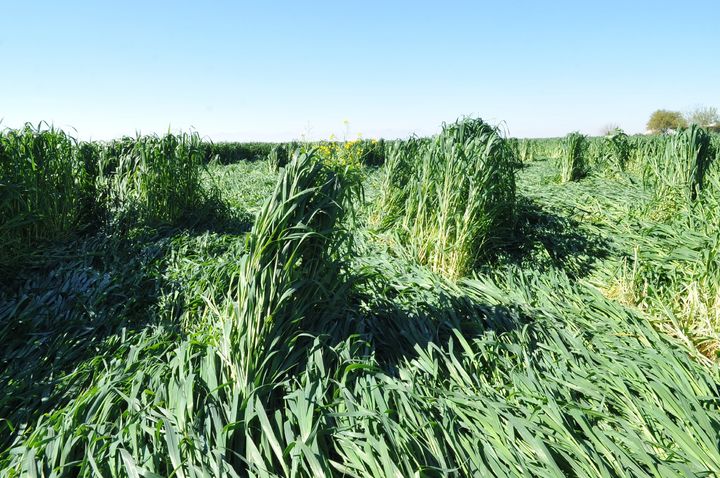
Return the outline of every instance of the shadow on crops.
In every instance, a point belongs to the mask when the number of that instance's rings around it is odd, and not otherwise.
[[[347,315],[331,322],[321,321],[306,323],[302,334],[294,338],[294,347],[311,351],[315,337],[321,337],[324,347],[333,348],[352,338],[354,359],[363,360],[372,358],[388,375],[395,375],[400,365],[406,361],[418,357],[418,351],[434,344],[441,349],[446,349],[450,340],[454,341],[457,351],[462,350],[455,336],[459,332],[467,341],[487,334],[498,335],[508,333],[521,328],[531,321],[516,308],[497,305],[482,304],[463,294],[447,293],[443,290],[418,287],[413,283],[401,288],[385,283],[391,287],[381,290],[373,288],[355,292],[348,302]],[[298,374],[305,369],[309,356],[304,356],[292,365],[292,374]],[[291,346],[283,345],[288,350]]]
[[[113,235],[124,236],[133,233],[139,229],[153,232],[157,234],[171,235],[179,231],[185,231],[192,234],[199,234],[207,232],[222,234],[244,234],[250,231],[255,217],[246,210],[231,207],[216,194],[206,199],[194,209],[186,211],[172,223],[155,222],[147,219],[147,214],[131,207],[110,213],[107,219],[103,221],[105,230],[111,230]],[[96,227],[95,231],[101,231],[103,227]]]
[[[368,341],[369,351],[387,371],[391,372],[398,361],[417,356],[417,348],[426,348],[431,342],[443,347],[458,332],[468,339],[488,333],[502,334],[521,327],[528,321],[514,308],[480,303],[475,299],[466,295],[462,288],[451,286],[413,266],[404,271],[386,269],[381,265],[382,270],[372,271],[372,281],[360,281],[353,299],[354,304],[351,309],[359,311],[359,316],[352,319],[354,332]]]
[[[235,210],[223,205],[223,208],[209,211],[207,215],[202,216],[195,221],[188,223],[183,229],[195,234],[200,234],[208,232],[220,234],[239,235],[243,235],[247,233],[251,230],[254,220],[254,215],[244,210]]]
[[[104,367],[98,364],[87,366],[87,361],[109,360],[122,337],[129,337],[146,327],[162,325],[171,333],[182,334],[177,319],[182,311],[182,303],[168,306],[166,297],[169,290],[182,290],[183,284],[171,283],[164,270],[179,238],[191,243],[193,237],[210,232],[239,236],[251,227],[252,221],[249,215],[241,211],[233,212],[226,209],[206,210],[176,227],[136,227],[123,230],[120,223],[63,245],[56,245],[42,252],[10,282],[4,282],[0,290],[0,388],[0,450],[5,448],[23,423],[30,423],[41,414],[59,408],[81,389],[92,383],[92,372]],[[221,240],[216,248],[223,248],[224,244]]]
[[[418,304],[414,305],[393,303],[389,301],[376,305],[370,316],[366,318],[372,352],[376,359],[386,370],[391,371],[399,361],[417,357],[417,348],[425,349],[431,342],[444,349],[457,331],[468,340],[489,333],[503,334],[522,327],[523,321],[515,310],[503,306],[475,304],[463,297],[443,297],[441,293],[439,299],[447,299],[444,304]]]
[[[502,247],[497,249],[490,261],[490,267],[510,264],[533,268],[540,271],[555,268],[563,270],[571,279],[585,277],[594,270],[598,261],[609,256],[611,245],[604,237],[587,232],[579,222],[551,211],[528,198],[520,198],[518,203],[516,227],[513,234]]]
[[[152,314],[156,309],[159,288],[155,275],[150,271],[153,261],[164,254],[168,248],[160,240],[128,239],[97,236],[45,252],[45,264],[37,263],[19,274],[23,284],[14,292],[6,291],[0,302],[0,335],[3,345],[0,355],[0,388],[4,391],[0,403],[0,416],[15,426],[28,422],[38,415],[61,405],[71,383],[79,386],[88,379],[80,374],[69,380],[62,379],[84,361],[111,351],[105,342],[109,337],[121,335],[124,327],[129,335],[134,330],[158,319]],[[0,423],[0,436],[9,437]],[[6,444],[0,439],[0,447]]]

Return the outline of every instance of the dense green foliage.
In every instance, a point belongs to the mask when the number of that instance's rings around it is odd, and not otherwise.
[[[208,142],[204,144],[205,154],[205,161],[209,161],[214,160],[224,165],[236,163],[242,161],[253,161],[265,159],[271,151],[277,145],[276,143],[250,142],[245,143],[233,142],[220,142],[216,143]]]
[[[593,188],[583,198],[571,193],[566,200],[568,209],[594,212],[583,217],[594,224],[603,223],[624,254],[622,261],[608,273],[613,278],[603,280],[613,296],[646,312],[651,320],[661,328],[696,346],[708,357],[715,359],[720,348],[720,236],[717,232],[720,215],[720,164],[718,160],[720,137],[694,126],[673,135],[627,137],[629,152],[625,173],[618,175],[612,155],[612,145],[606,140],[591,139],[597,147],[598,160],[594,160],[587,188]],[[551,191],[553,201],[557,202],[566,193],[551,188],[552,181],[541,186]],[[614,201],[599,203],[600,199],[611,195]],[[563,146],[558,142],[555,147],[560,150]],[[613,184],[620,190],[612,191]]]
[[[371,140],[363,140],[362,143],[364,153],[362,159],[363,164],[370,166],[380,166],[384,164],[387,158],[387,153],[389,145],[393,143],[382,139],[377,141]]]
[[[0,240],[4,246],[0,249],[0,275],[4,275],[21,262],[20,258],[31,254],[40,242],[70,237],[89,221],[90,204],[93,200],[92,173],[88,171],[75,141],[63,132],[53,128],[33,127],[27,124],[22,130],[6,130],[0,133]]]
[[[514,158],[509,147],[497,130],[478,119],[460,121],[443,127],[441,134],[429,141],[413,140],[393,145],[385,168],[381,199],[378,204],[377,223],[379,230],[394,232],[417,260],[432,270],[453,278],[468,274],[485,250],[486,244],[501,237],[512,225],[515,194]]]
[[[563,142],[563,150],[560,158],[561,180],[565,182],[578,180],[586,175],[588,167],[587,164],[587,138],[578,132],[574,132],[567,135]]]
[[[6,130],[0,134],[0,237],[6,246],[0,253],[0,272],[10,275],[10,270],[27,264],[43,245],[49,242],[67,240],[89,228],[115,227],[137,222],[152,224],[177,224],[189,214],[206,214],[213,207],[214,191],[201,185],[200,177],[203,166],[203,144],[197,135],[173,135],[126,138],[106,144],[98,143],[79,143],[64,133],[53,128],[28,126],[21,130]]]
[[[116,216],[119,211],[130,212],[133,220],[140,218],[152,223],[177,223],[186,213],[200,210],[208,198],[207,193],[200,183],[201,169],[203,165],[203,145],[197,133],[190,135],[167,135],[163,137],[149,136],[137,138],[127,151],[116,156],[111,156],[101,150],[98,159],[100,166],[97,180],[99,189],[106,198],[109,208]]]
[[[79,229],[84,216],[71,216],[74,233],[37,246],[34,266],[20,268],[18,280],[0,285],[0,475],[5,476],[600,476],[712,476],[720,471],[720,356],[720,233],[720,172],[716,137],[692,128],[678,136],[589,138],[584,179],[562,183],[558,163],[568,145],[561,139],[507,141],[478,119],[448,125],[438,137],[385,144],[389,161],[379,169],[363,167],[364,145],[302,145],[281,169],[266,159],[203,167],[196,136],[126,139],[108,144],[69,144],[73,154],[54,157],[73,166],[73,178],[85,178],[83,197],[102,198],[91,204],[134,204],[136,221],[114,220],[104,227]],[[439,243],[436,268],[417,254],[421,244]],[[188,213],[216,194],[214,214],[199,219]],[[150,214],[182,198],[184,213]],[[129,206],[101,209],[116,220]],[[469,254],[460,269],[457,251]],[[486,234],[480,240],[463,231]]]
[[[281,167],[286,164],[290,153],[298,148],[299,144],[297,141],[286,143],[250,142],[241,143],[237,142],[220,142],[216,143],[208,142],[204,143],[205,157],[205,162],[214,161],[224,165],[233,164],[244,161],[256,161],[271,158],[271,164]],[[370,140],[360,140],[364,150],[363,163],[370,166],[381,166],[385,160],[385,140],[376,141]]]
[[[534,142],[528,139],[508,138],[507,142],[516,160],[520,164],[528,164],[533,158],[533,148]]]
[[[281,144],[277,144],[272,147],[268,155],[268,160],[272,169],[276,171],[283,167],[287,165],[295,148],[290,146]]]
[[[606,139],[611,161],[622,171],[624,171],[630,159],[631,151],[631,145],[627,134],[625,134],[621,129],[616,129],[609,134]]]

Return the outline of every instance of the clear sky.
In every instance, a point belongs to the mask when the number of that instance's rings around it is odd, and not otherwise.
[[[580,1],[364,2],[124,1],[0,1],[0,116],[4,127],[45,120],[65,129],[75,128],[78,138],[107,139],[127,134],[193,129],[215,140],[280,140],[337,136],[392,137],[435,133],[441,123],[465,115],[479,116],[494,123],[503,122],[512,136],[558,136],[576,130],[595,135],[608,123],[618,124],[630,133],[643,131],[650,113],[659,108],[685,111],[699,105],[720,107],[720,1]]]

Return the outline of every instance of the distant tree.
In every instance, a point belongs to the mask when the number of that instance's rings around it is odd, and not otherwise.
[[[720,116],[716,107],[706,107],[700,106],[686,115],[687,123],[696,124],[700,126],[706,127],[720,123]]]
[[[685,120],[680,112],[664,110],[656,110],[651,116],[647,124],[647,129],[654,133],[666,133],[671,130],[677,130],[687,126],[687,121]]]
[[[602,136],[607,136],[620,129],[619,125],[615,123],[607,123],[601,128],[600,132]]]

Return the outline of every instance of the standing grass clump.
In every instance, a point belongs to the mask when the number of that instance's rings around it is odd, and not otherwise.
[[[479,119],[465,119],[450,125],[444,125],[441,134],[428,142],[414,139],[394,146],[391,150],[386,165],[376,222],[380,230],[396,232],[399,240],[420,263],[449,278],[458,278],[470,272],[480,256],[486,251],[487,244],[501,237],[512,222],[515,202],[515,182],[514,157],[506,141],[497,130]]]
[[[507,141],[509,147],[513,153],[518,164],[521,165],[528,165],[533,159],[533,144],[530,139],[508,138]]]
[[[24,261],[37,245],[43,242],[63,239],[76,233],[88,220],[88,201],[92,201],[89,189],[93,179],[77,156],[76,140],[54,127],[37,127],[27,124],[24,128],[16,130],[6,130],[0,134],[0,240],[3,245],[0,254],[0,276],[5,271]]]
[[[139,218],[151,224],[175,224],[188,214],[200,210],[205,204],[208,195],[201,183],[201,169],[203,165],[205,150],[198,134],[188,134],[138,137],[133,143],[111,144],[105,150],[99,166],[100,187],[107,196],[108,204],[111,214],[117,214],[122,217]]]
[[[528,139],[520,139],[518,142],[518,158],[521,164],[528,164],[532,162],[534,153],[533,148],[533,143]]]
[[[673,201],[694,202],[703,189],[707,172],[716,154],[714,150],[710,134],[704,129],[694,124],[664,141],[664,151],[660,154],[655,148],[648,153],[644,179],[647,186],[654,188],[659,199],[663,202]]]
[[[694,124],[675,137],[673,143],[678,160],[684,165],[684,170],[686,174],[685,179],[688,186],[691,200],[695,200],[698,194],[702,191],[706,174],[714,157],[714,153],[710,135],[706,130]]]
[[[567,135],[562,143],[563,149],[561,157],[560,155],[561,177],[561,181],[566,182],[579,180],[587,174],[586,154],[587,144],[587,137],[578,132],[574,132]]]
[[[617,127],[611,134],[606,137],[606,143],[610,153],[610,157],[613,162],[621,171],[625,171],[631,156],[632,150],[632,146],[626,133]]]
[[[386,159],[387,144],[385,140],[381,138],[378,140],[363,140],[365,152],[362,159],[364,165],[374,167],[378,167],[384,164]]]
[[[515,138],[506,138],[506,143],[512,154],[518,164],[521,164],[519,152],[519,139]]]
[[[541,159],[539,160],[547,159],[558,160],[562,155],[562,138],[537,138],[527,140],[532,144],[533,159]]]
[[[275,373],[286,372],[295,360],[288,360],[286,365],[280,366],[281,357],[275,357],[272,362],[277,368],[270,371],[267,362],[274,347],[285,348],[288,342],[302,340],[292,336],[300,329],[315,329],[314,322],[318,323],[317,333],[328,332],[325,320],[336,319],[342,308],[347,291],[342,284],[341,275],[351,235],[345,227],[345,221],[352,216],[353,205],[361,196],[361,184],[352,168],[328,163],[312,151],[294,156],[279,181],[272,196],[259,213],[246,243],[248,253],[237,280],[236,301],[223,319],[232,325],[224,333],[222,346],[236,368],[235,375],[244,386],[251,387],[253,383],[260,383],[257,373],[270,374],[262,379],[271,381],[276,379]]]
[[[98,180],[102,173],[101,169],[103,165],[104,149],[104,145],[97,142],[81,142],[77,144],[76,157],[82,166],[84,170],[86,181],[82,199],[83,209],[93,220],[93,225],[97,226],[101,225],[101,219],[105,214],[106,198]]]
[[[138,190],[140,194],[141,206],[151,221],[175,223],[187,212],[199,209],[204,199],[200,179],[204,153],[199,134],[182,134],[177,136],[169,134],[163,137],[150,136],[140,139],[136,144],[135,151],[140,163]]]
[[[240,259],[227,301],[217,304],[212,296],[203,296],[208,308],[188,338],[176,337],[161,328],[123,336],[121,344],[84,389],[76,390],[74,398],[19,433],[10,453],[0,455],[0,467],[13,476],[268,476],[270,469],[283,476],[317,476],[318,459],[326,471],[331,470],[331,456],[323,433],[310,432],[328,426],[312,402],[321,398],[298,383],[309,367],[310,360],[322,339],[313,337],[332,333],[348,316],[348,297],[352,285],[347,273],[351,234],[348,228],[362,188],[352,168],[328,164],[313,152],[294,155],[259,214],[246,242],[247,254]]]
[[[584,154],[584,162],[586,171],[593,169],[599,169],[605,167],[609,159],[609,153],[607,150],[607,146],[602,138],[596,138],[590,137],[585,140],[583,156]]]
[[[635,163],[639,166],[641,171],[646,169],[649,163],[653,160],[663,155],[667,147],[667,143],[669,142],[669,136],[665,135],[652,135],[648,136],[637,136],[633,138],[633,149],[634,153],[633,158]]]
[[[53,364],[46,376],[57,388],[41,400],[16,402],[9,392],[0,399],[0,409],[15,411],[0,423],[0,444],[0,468],[3,476],[143,477],[270,476],[459,476],[618,477],[713,476],[720,467],[720,411],[717,406],[719,369],[694,362],[691,351],[657,331],[638,314],[603,296],[595,287],[571,277],[560,268],[528,270],[514,265],[452,282],[402,258],[388,256],[374,241],[355,248],[352,239],[365,237],[352,220],[362,189],[353,165],[313,150],[293,156],[247,237],[226,237],[234,246],[227,256],[230,264],[196,265],[201,280],[182,281],[172,290],[196,291],[196,299],[207,307],[184,312],[185,330],[140,322],[141,329],[116,330],[114,324],[128,317],[115,302],[134,297],[123,289],[134,267],[118,269],[117,298],[97,310],[92,303],[109,293],[104,273],[89,282],[80,271],[81,300],[57,300],[46,292],[33,299],[20,295],[21,303],[36,303],[20,316],[14,303],[0,306],[0,337],[8,337],[8,323],[52,311],[48,320],[63,326],[65,306],[47,306],[37,298],[67,305],[82,326],[83,312],[102,312],[113,335],[88,342],[85,330],[77,345],[90,354],[79,362],[60,348],[38,367]],[[62,334],[48,334],[35,341],[43,349]],[[412,178],[416,171],[412,162],[396,179]],[[11,360],[24,363],[28,356],[21,346]],[[434,141],[409,143],[409,148],[432,148]],[[175,264],[190,260],[176,248]],[[224,301],[216,290],[220,285],[230,290]],[[39,407],[25,416],[25,404]],[[57,284],[66,296],[64,279]]]
[[[272,171],[278,171],[279,169],[284,167],[288,164],[291,154],[287,145],[283,144],[277,144],[273,145],[268,155],[268,160],[270,167]]]
[[[69,238],[93,225],[100,225],[116,220],[131,225],[139,220],[150,225],[176,224],[187,216],[210,204],[207,188],[202,185],[201,171],[204,157],[204,146],[197,134],[189,134],[125,138],[106,144],[94,142],[78,142],[67,134],[52,127],[26,125],[23,129],[3,131],[0,135],[0,238],[4,246],[0,254],[0,271],[4,272],[26,262],[32,255],[40,252],[42,244]]]

